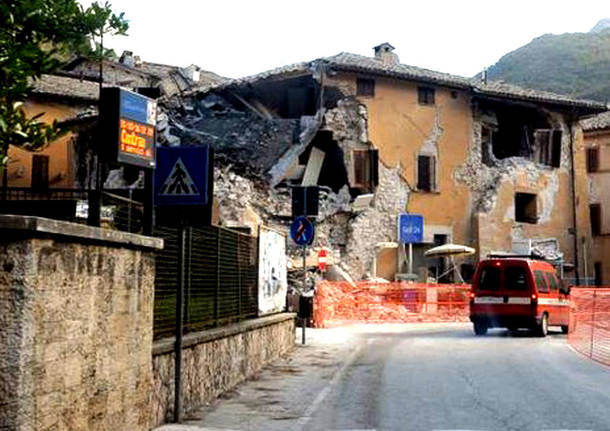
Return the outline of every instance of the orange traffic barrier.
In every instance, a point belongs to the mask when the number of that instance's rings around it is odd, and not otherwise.
[[[393,282],[389,283],[359,282],[355,283],[322,281],[317,285],[314,300],[314,326],[319,327],[330,327],[348,323],[414,322],[445,322],[468,321],[470,285]]]
[[[593,360],[610,366],[610,287],[573,287],[571,291],[571,302],[570,329],[567,340],[574,349]]]

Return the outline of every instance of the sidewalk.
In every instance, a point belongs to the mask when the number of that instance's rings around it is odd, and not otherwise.
[[[154,431],[234,431],[257,430],[281,431],[289,429],[298,429],[299,421],[337,373],[353,352],[357,350],[361,342],[353,328],[340,328],[326,329],[306,328],[306,345],[301,345],[301,328],[297,328],[295,335],[296,345],[294,350],[288,355],[273,362],[262,370],[258,376],[239,385],[235,390],[225,394],[212,403],[186,416],[181,424],[165,424]]]

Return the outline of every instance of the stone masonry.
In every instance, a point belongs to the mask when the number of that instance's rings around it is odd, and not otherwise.
[[[152,372],[151,364],[154,260],[151,250],[162,246],[162,241],[130,234],[113,233],[114,241],[102,240],[106,233],[100,229],[32,217],[0,216],[0,430],[130,430],[148,430],[150,426],[150,407]]]

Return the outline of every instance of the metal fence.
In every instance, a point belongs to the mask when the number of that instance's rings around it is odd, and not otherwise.
[[[181,267],[185,274],[184,315],[184,332],[192,332],[257,316],[258,308],[258,291],[257,287],[258,267],[257,241],[254,237],[224,228],[214,226],[192,228],[188,229],[184,242],[185,252],[184,262],[180,263],[181,231],[176,227],[156,227],[153,235],[165,239],[165,248],[156,253],[156,267],[154,317],[154,339],[174,336],[176,327],[177,292]]]
[[[0,212],[13,214],[37,216],[86,224],[88,217],[88,199],[93,190],[87,189],[61,188],[48,188],[40,189],[21,187],[0,187]],[[143,233],[144,219],[143,189],[104,189],[102,193],[101,226],[108,228],[135,233]]]
[[[591,287],[585,288],[573,287],[570,294],[571,300],[570,331],[568,335],[568,341],[574,349],[593,360],[610,366],[610,287],[596,288]]]
[[[468,321],[470,285],[395,282],[391,283],[359,282],[353,283],[324,281],[318,284],[314,298],[314,326],[319,327],[328,327],[346,323],[407,322],[437,322]]]

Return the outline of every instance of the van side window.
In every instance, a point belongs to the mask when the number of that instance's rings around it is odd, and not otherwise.
[[[536,284],[537,289],[539,293],[548,293],[549,289],[545,279],[544,274],[542,271],[536,270],[534,273]]]
[[[481,272],[479,286],[479,290],[499,290],[500,284],[500,270],[494,267],[484,267]]]
[[[505,270],[505,285],[504,283],[505,290],[520,291],[527,291],[527,274],[524,268],[520,267],[510,267]]]
[[[559,289],[559,284],[557,280],[555,275],[550,273],[546,273],[546,276],[548,284],[550,288],[551,292],[557,292]]]

